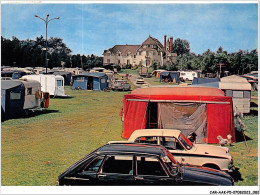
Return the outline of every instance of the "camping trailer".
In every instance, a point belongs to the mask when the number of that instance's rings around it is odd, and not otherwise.
[[[234,114],[245,113],[250,113],[251,90],[251,86],[247,79],[241,77],[236,75],[231,75],[233,76],[229,76],[221,78],[219,84],[219,89],[223,90],[228,97],[232,97],[233,101],[234,110]]]
[[[124,96],[124,105],[122,114],[124,125],[122,137],[128,139],[134,130],[141,129],[180,129],[185,136],[195,133],[197,136],[196,143],[218,143],[217,135],[221,135],[225,139],[229,133],[232,137],[232,141],[235,142],[235,133],[233,109],[232,98],[225,96],[224,92],[219,89],[206,87],[188,87],[171,86],[167,87],[157,87],[141,88],[133,90],[131,93]]]
[[[180,73],[180,78],[182,78],[184,80],[188,80],[193,81],[194,78],[199,78],[200,77],[200,73],[197,71],[179,71]]]
[[[65,94],[64,83],[64,79],[62,76],[56,75],[48,75],[40,74],[38,75],[26,75],[21,78],[21,79],[26,80],[34,80],[40,82],[41,86],[41,91],[44,92],[48,92],[51,96],[55,96],[61,97],[66,96]]]
[[[73,82],[72,89],[93,90],[102,90],[107,89],[107,80],[108,78],[106,74],[105,73],[95,72],[91,72],[89,73],[83,73],[78,75],[74,75],[73,78]]]
[[[40,100],[41,96],[37,96],[36,93],[40,93],[41,87],[40,83],[37,81],[32,81],[10,80],[2,80],[1,83],[1,100],[2,110],[5,117],[14,117],[18,115],[24,114],[28,109],[31,109],[36,108],[40,106]]]

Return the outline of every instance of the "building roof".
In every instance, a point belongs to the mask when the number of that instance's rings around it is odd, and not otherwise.
[[[214,88],[206,87],[186,87],[170,86],[168,87],[158,87],[140,88],[136,89],[131,92],[131,95],[149,95],[149,96],[153,95],[157,95],[161,96],[162,95],[181,96],[224,96],[224,92],[222,90]]]
[[[149,35],[149,37],[141,44],[144,45],[157,45],[161,48],[163,48],[163,46],[158,39],[154,38]]]
[[[110,52],[114,54],[118,53],[116,52],[121,52],[122,55],[126,55],[129,51],[131,54],[135,54],[137,51],[137,49],[141,46],[139,45],[129,45],[125,44],[127,45],[116,45],[108,50],[110,51]]]

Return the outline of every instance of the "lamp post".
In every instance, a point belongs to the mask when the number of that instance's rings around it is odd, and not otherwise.
[[[45,19],[42,18],[37,15],[34,15],[35,17],[40,19],[44,21],[46,26],[46,46],[45,50],[46,48],[45,60],[46,74],[47,74],[48,63],[47,56],[47,45],[48,47],[47,40],[47,30],[48,24],[51,20],[60,19],[60,17],[52,18],[53,19],[48,19],[49,15],[50,14],[47,14]]]

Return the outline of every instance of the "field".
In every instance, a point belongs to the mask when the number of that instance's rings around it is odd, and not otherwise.
[[[57,176],[73,163],[80,159],[93,150],[111,140],[123,140],[121,137],[123,126],[120,115],[120,112],[123,105],[123,96],[129,92],[106,92],[84,91],[71,90],[70,87],[66,87],[66,93],[72,96],[72,98],[64,99],[53,98],[50,102],[50,107],[44,114],[40,114],[26,118],[11,119],[1,123],[1,178],[3,186],[49,186],[56,185]],[[257,185],[258,181],[258,113],[258,101],[253,99],[253,112],[242,119],[245,125],[245,132],[249,140],[247,141],[250,151],[248,152],[244,141],[237,142],[230,148],[230,152],[234,158],[235,166],[239,168],[239,172],[242,176],[237,175],[238,180],[234,185]],[[253,94],[257,97],[257,92]]]

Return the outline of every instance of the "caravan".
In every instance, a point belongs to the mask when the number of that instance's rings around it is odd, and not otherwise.
[[[194,78],[199,78],[200,77],[200,73],[197,71],[177,71],[180,72],[180,78],[183,80],[188,80],[193,81]]]
[[[21,79],[26,80],[32,80],[39,81],[41,85],[41,91],[43,92],[47,92],[52,96],[57,96],[61,97],[66,96],[65,94],[64,83],[64,79],[62,76],[56,75],[46,75],[40,74],[38,75],[26,75],[21,78]]]
[[[1,101],[2,117],[4,118],[8,118],[15,117],[19,115],[23,115],[25,112],[26,114],[28,110],[34,109],[40,106],[41,92],[40,93],[41,87],[40,82],[36,81],[32,81],[10,80],[2,80],[1,83]]]

